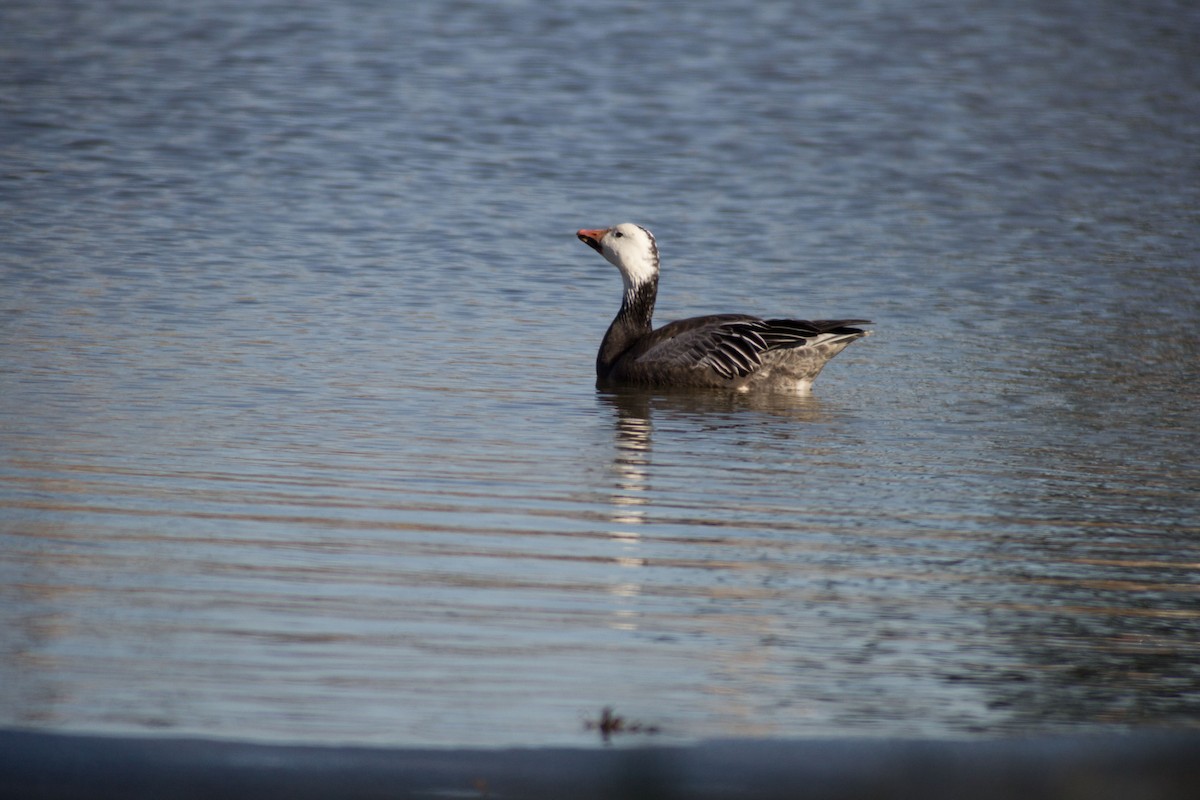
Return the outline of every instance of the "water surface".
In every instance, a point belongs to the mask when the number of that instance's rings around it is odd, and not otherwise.
[[[662,731],[658,740],[743,736],[985,736],[1197,725],[1200,715],[1200,470],[1195,388],[1200,377],[1200,116],[1200,15],[1187,3],[937,3],[639,5],[622,3],[131,3],[9,3],[0,12],[0,232],[0,725],[50,730],[409,745],[586,744],[602,706]],[[876,332],[833,361],[808,398],[596,392],[593,353],[619,301],[620,279],[572,231],[630,219],[654,229],[664,258],[660,320],[715,311],[874,319]]]

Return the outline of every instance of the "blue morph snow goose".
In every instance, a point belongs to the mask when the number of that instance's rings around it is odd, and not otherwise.
[[[647,229],[632,223],[623,223],[606,229],[580,229],[575,235],[617,267],[624,281],[624,299],[602,342],[596,360],[597,386],[604,389],[622,386],[665,387],[703,387],[807,393],[825,364],[853,341],[870,333],[852,326],[869,323],[868,319],[818,320],[763,319],[745,314],[722,314],[688,318],[653,329],[652,320],[659,278],[659,254],[654,236]]]

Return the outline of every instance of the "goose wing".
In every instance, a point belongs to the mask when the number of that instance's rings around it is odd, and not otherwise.
[[[770,346],[764,334],[768,323],[758,318],[745,315],[728,314],[692,318],[669,323],[651,333],[627,357],[639,368],[710,368],[723,378],[743,377],[762,365],[762,355]]]
[[[847,337],[858,338],[865,334],[863,330],[853,326],[870,324],[870,320],[860,319],[826,320],[811,320],[772,319],[764,321],[765,328],[763,336],[770,350],[808,346]]]
[[[868,324],[869,320],[792,320],[780,319],[764,320],[750,315],[725,314],[692,318],[669,323],[647,337],[626,356],[639,368],[709,368],[726,380],[744,377],[761,367],[763,354],[772,350],[801,347],[844,338],[858,338],[865,333],[853,325]]]

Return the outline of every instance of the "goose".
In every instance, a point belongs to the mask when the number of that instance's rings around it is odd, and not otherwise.
[[[767,319],[745,314],[719,314],[682,319],[653,330],[652,317],[657,295],[660,261],[655,236],[647,229],[631,222],[604,228],[579,230],[576,236],[617,268],[625,284],[622,305],[604,336],[596,359],[597,387],[706,388],[806,393],[826,363],[854,341],[871,333],[853,326],[869,323],[869,319],[818,320]]]

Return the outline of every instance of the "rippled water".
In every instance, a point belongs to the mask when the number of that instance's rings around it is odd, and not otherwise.
[[[1200,464],[1195,386],[1200,375],[1200,14],[1188,3],[756,3],[352,3],[17,3],[0,9],[0,715],[0,725],[47,729],[413,745],[583,744],[604,705],[675,740],[727,736],[966,736],[1186,725],[1200,722]],[[619,301],[619,276],[571,233],[631,218],[655,230],[664,258],[660,319],[717,311],[874,318],[876,334],[838,356],[807,399],[595,392],[593,352]]]

